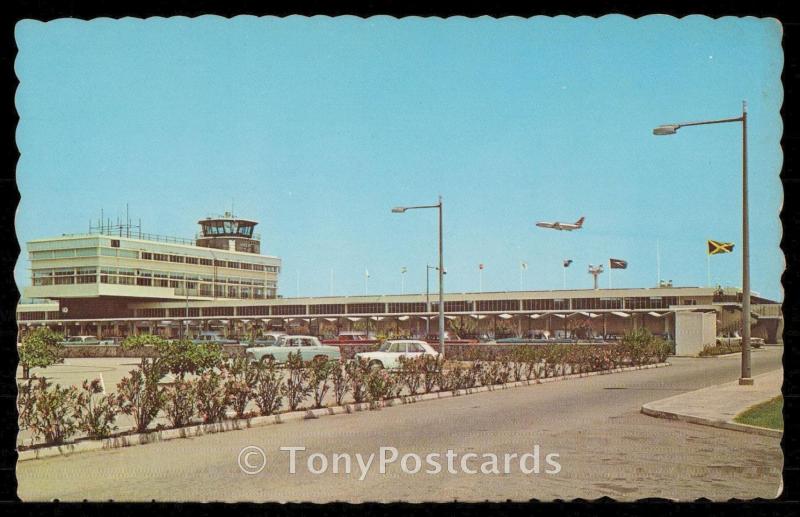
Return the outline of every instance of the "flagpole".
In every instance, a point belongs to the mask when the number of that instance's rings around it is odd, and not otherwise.
[[[566,271],[567,267],[565,266],[563,266],[563,289],[566,290]]]
[[[661,274],[660,265],[660,242],[658,239],[657,241],[657,286],[660,286],[661,282],[661,281],[660,272]]]
[[[710,261],[710,254],[707,253],[707,287],[711,287],[711,280]]]
[[[482,293],[482,268],[479,268],[479,292]]]
[[[611,276],[612,278],[612,272],[611,261],[609,258],[609,266],[608,285],[609,289],[613,288],[612,287],[612,281]]]

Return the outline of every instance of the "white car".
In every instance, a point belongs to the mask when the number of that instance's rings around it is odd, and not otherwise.
[[[382,368],[393,369],[400,368],[400,357],[413,358],[425,355],[436,357],[439,355],[431,345],[424,341],[412,340],[390,340],[383,343],[378,351],[372,352],[362,352],[355,355],[356,359],[365,358],[371,368]]]

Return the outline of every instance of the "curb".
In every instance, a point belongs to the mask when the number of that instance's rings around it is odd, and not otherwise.
[[[405,396],[374,402],[353,403],[323,408],[302,410],[271,415],[229,420],[210,424],[203,424],[157,431],[119,436],[98,440],[83,440],[66,444],[18,451],[18,462],[58,456],[68,457],[73,454],[83,452],[113,449],[218,433],[260,427],[294,421],[320,418],[326,416],[352,413],[421,402],[513,388],[618,373],[665,367],[671,364],[667,362],[626,367],[554,377],[516,381],[497,385],[468,388],[452,391],[436,392]],[[752,427],[741,424],[733,424],[737,426]]]
[[[733,421],[715,420],[677,413],[654,409],[645,403],[641,408],[642,413],[649,416],[666,419],[683,421],[689,423],[702,425],[764,436],[781,438],[784,431],[738,423]]]

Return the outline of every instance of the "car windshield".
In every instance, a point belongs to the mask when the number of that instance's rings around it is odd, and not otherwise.
[[[387,352],[390,351],[391,346],[392,348],[393,343],[389,342],[385,342],[380,346],[379,351],[383,352]]]

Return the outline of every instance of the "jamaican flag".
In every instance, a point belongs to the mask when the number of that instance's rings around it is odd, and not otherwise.
[[[730,243],[720,242],[712,240],[707,240],[708,251],[708,255],[712,255],[724,253],[731,253],[734,247],[734,243]]]

